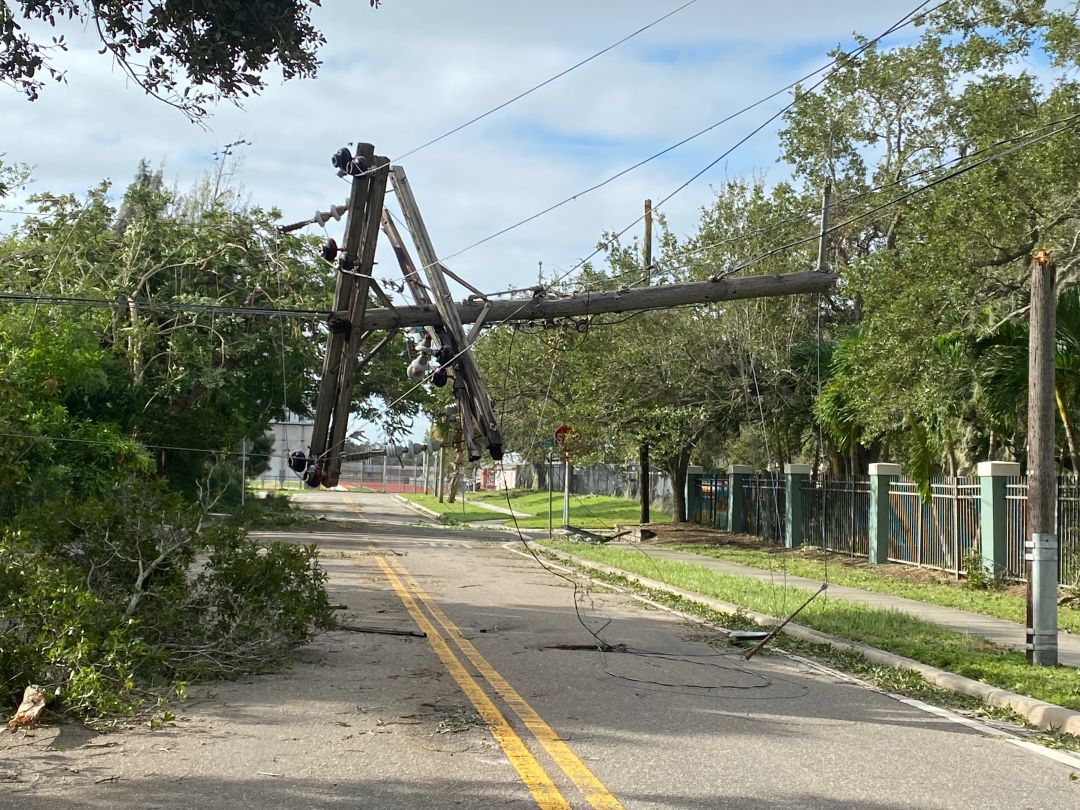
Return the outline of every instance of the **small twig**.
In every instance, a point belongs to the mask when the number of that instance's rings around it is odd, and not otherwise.
[[[99,784],[117,781],[122,777],[119,775],[112,775],[114,776],[106,777],[101,779],[95,780],[94,784]]]

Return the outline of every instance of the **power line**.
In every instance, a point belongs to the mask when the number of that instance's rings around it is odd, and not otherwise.
[[[249,316],[286,317],[312,320],[326,317],[331,310],[315,310],[173,303],[73,296],[16,292],[0,292],[0,300],[20,304],[49,304],[106,308],[133,304],[145,311],[226,314]],[[1003,159],[1080,125],[1080,112],[1048,123],[1020,135],[1001,140],[972,154],[981,154],[1006,143],[1015,143],[1011,148],[986,155],[865,211],[830,226],[824,233],[829,234],[896,205],[919,194],[989,163]],[[770,249],[766,252],[733,266],[722,274],[726,276],[747,268],[771,256],[820,238],[820,234],[814,234]],[[913,177],[924,175],[966,158],[956,158],[933,167],[916,172],[902,179],[839,201],[830,208],[894,187]],[[733,237],[689,251],[699,251],[745,237]],[[760,229],[754,233],[767,231],[786,223],[787,221]],[[532,300],[525,300],[519,310],[530,304]],[[515,312],[498,325],[503,325],[514,316]],[[666,309],[679,308],[686,305],[677,305]],[[1045,132],[1051,125],[1057,128]],[[636,268],[631,272],[641,272]]]
[[[131,437],[118,437],[118,439],[126,439],[137,443],[141,449],[150,450],[163,450],[200,453],[215,455],[244,456],[251,458],[286,458],[287,454],[273,453],[258,453],[206,448],[166,445],[144,444]],[[52,441],[57,442],[99,446],[116,447],[116,443],[103,440],[86,439],[48,435],[7,432],[0,432],[0,437],[31,440]]]
[[[594,60],[680,12],[698,1],[690,0],[680,6],[656,19],[619,40],[511,98],[428,141],[394,158],[395,163],[420,151],[436,143],[497,112]]]
[[[941,162],[933,166],[920,169],[895,180],[831,202],[827,210],[833,212],[854,202],[904,184],[913,179],[937,172],[949,166],[965,162],[1005,145],[1025,139],[1063,123],[1074,121],[1079,116],[1073,115],[1051,121],[1020,134],[1001,139],[974,151]],[[790,224],[812,218],[816,219],[819,214],[819,209],[808,209],[806,213],[792,216],[741,234],[679,251],[675,254],[675,258],[688,256],[775,230]],[[624,273],[619,277],[639,272],[639,267]],[[681,267],[686,265],[677,263],[669,267]]]
[[[762,105],[824,71],[844,65],[885,37],[931,13],[952,0],[945,0],[922,15],[914,16],[930,0],[926,1],[880,35],[860,46],[850,53],[835,59],[736,111],[673,144],[566,198],[444,257],[440,257],[440,261],[447,261],[533,221],[611,183],[623,176],[655,160],[730,121]],[[660,202],[665,202],[691,183],[701,175],[790,108],[790,104],[750,133]],[[572,268],[567,275],[597,253],[599,248]],[[643,215],[621,231],[620,235],[641,221]],[[832,71],[813,86],[816,87],[836,71]]]
[[[789,85],[785,90],[826,69],[832,68],[828,73],[810,86],[809,91],[819,87],[841,68],[847,66],[859,55],[875,45],[885,37],[923,18],[953,0],[944,0],[920,15],[920,11],[930,0],[925,0],[917,7],[876,37],[864,43],[850,53],[836,59],[828,65]],[[764,129],[768,125],[793,108],[796,101],[794,99],[756,127],[652,206],[654,212],[725,158]],[[585,264],[594,256],[601,252],[612,240],[602,243],[583,259],[579,261],[565,273],[564,277]],[[644,214],[641,214],[614,236],[616,240],[644,219]],[[770,99],[784,90],[780,90],[768,97]]]
[[[855,222],[862,220],[924,192],[940,184],[956,178],[986,164],[997,161],[1075,127],[1080,123],[1080,113],[1063,120],[1073,122],[1019,144],[1009,149],[964,166],[916,188],[910,190],[888,201],[833,225],[824,231],[825,234],[831,234]],[[744,269],[778,253],[817,240],[821,234],[816,234],[777,247],[741,263],[721,275],[726,276]]]
[[[331,312],[330,308],[323,310],[219,305],[170,302],[159,302],[121,298],[113,299],[102,297],[77,296],[24,292],[0,292],[0,302],[9,302],[15,304],[51,304],[63,306],[79,306],[91,308],[106,308],[136,306],[141,311],[196,314],[217,314],[246,316],[285,317],[303,319],[325,319]]]
[[[730,119],[765,102],[824,70],[833,69],[810,88],[815,88],[828,79],[842,65],[847,65],[857,56],[887,36],[923,18],[953,1],[943,0],[926,12],[919,13],[930,0],[925,0],[876,37],[864,43],[850,53],[836,59],[809,74],[730,116],[726,120]],[[794,105],[792,101],[764,122],[660,201],[653,210],[669,200],[709,169]],[[615,179],[616,175],[606,181],[569,198],[549,208],[445,257],[437,258],[436,263],[454,258],[475,247],[510,231],[578,197]],[[602,250],[604,246],[599,246],[590,254],[552,281],[549,286],[556,285]],[[435,372],[431,372],[391,403],[390,407],[401,401],[431,378]],[[531,302],[525,300],[519,308],[495,325],[501,327]],[[619,173],[624,174],[665,153],[661,152]],[[643,219],[643,215],[637,218],[616,235],[616,239]],[[468,346],[461,349],[449,362],[453,361],[472,348]],[[485,337],[483,332],[478,335],[472,346]],[[681,142],[692,139],[695,135]],[[665,151],[675,148],[677,144]],[[722,121],[712,126],[718,126]]]

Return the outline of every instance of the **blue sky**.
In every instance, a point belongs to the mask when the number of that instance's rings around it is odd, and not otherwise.
[[[524,2],[412,0],[385,0],[377,12],[358,0],[325,0],[313,17],[328,38],[318,79],[285,83],[273,80],[265,93],[240,107],[222,104],[202,128],[131,86],[86,33],[64,29],[72,49],[58,61],[68,72],[68,85],[47,87],[38,102],[28,103],[16,92],[0,86],[0,150],[5,160],[34,166],[32,191],[80,192],[110,177],[119,196],[141,157],[163,166],[167,181],[184,190],[214,166],[213,153],[239,136],[251,141],[236,176],[256,205],[281,208],[284,221],[299,220],[346,198],[346,185],[335,176],[328,158],[339,146],[359,140],[374,142],[380,153],[395,157],[569,66],[682,4],[682,0],[615,0]],[[439,254],[448,255],[673,143],[825,63],[831,47],[851,45],[853,31],[874,37],[916,5],[906,2],[763,0],[754,3],[700,0],[668,20],[511,106],[403,161]],[[788,101],[783,96],[552,214],[455,258],[451,268],[484,289],[534,283],[539,260],[547,272],[562,272],[590,252],[604,230],[621,229],[639,216],[644,198],[661,199]],[[700,207],[709,203],[712,187],[728,176],[783,177],[773,125],[679,194],[663,209],[676,234],[692,233]],[[392,256],[380,255],[381,267],[394,267]],[[10,224],[13,216],[0,214],[0,225]]]

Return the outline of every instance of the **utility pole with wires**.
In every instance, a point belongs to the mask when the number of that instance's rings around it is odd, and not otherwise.
[[[643,525],[651,522],[650,507],[651,496],[650,485],[650,448],[648,440],[642,440],[639,446],[639,522]],[[643,259],[646,286],[651,283],[652,257],[652,199],[646,199],[644,203],[644,228]]]
[[[335,273],[335,292],[327,323],[326,350],[317,394],[309,452],[291,452],[287,465],[310,486],[334,487],[338,482],[355,378],[401,330],[408,330],[412,357],[406,375],[417,384],[453,385],[456,452],[449,487],[451,500],[458,494],[465,461],[478,461],[485,448],[495,462],[503,456],[502,438],[489,397],[471,349],[484,326],[541,321],[565,317],[592,317],[600,314],[657,310],[722,301],[826,292],[835,285],[835,274],[814,270],[778,275],[731,278],[725,269],[705,281],[556,295],[539,282],[531,297],[497,301],[451,271],[439,260],[403,168],[376,154],[373,145],[361,143],[355,155],[344,147],[331,159],[340,176],[350,178],[351,190],[347,206],[335,205],[307,220],[279,227],[285,233],[347,215],[341,249],[331,237],[323,244],[322,259]],[[372,276],[379,230],[386,234],[415,305],[396,307]],[[414,264],[396,226],[383,205],[388,183],[392,186],[421,262]],[[650,522],[649,446],[641,444],[641,521]],[[645,200],[644,275],[648,283],[652,276],[652,204]],[[440,452],[435,489],[440,501],[445,493],[444,454]],[[454,301],[448,277],[472,293],[462,301]],[[381,307],[368,306],[374,295]]]
[[[1027,512],[1025,567],[1027,582],[1027,658],[1030,663],[1047,666],[1058,665],[1057,612],[1058,545],[1055,521],[1056,484],[1055,465],[1055,340],[1056,322],[1055,265],[1047,251],[1038,251],[1032,261],[1029,321]]]
[[[827,272],[828,268],[827,251],[829,228],[829,215],[831,207],[832,189],[832,181],[827,178],[823,186],[817,259],[815,270],[819,272]]]
[[[449,275],[487,304],[487,296],[444,267],[438,260],[402,168],[375,154],[374,145],[361,143],[355,155],[346,147],[337,151],[331,161],[340,176],[350,178],[351,190],[347,206],[331,206],[330,212],[316,212],[314,218],[279,228],[283,233],[322,223],[348,212],[341,249],[332,238],[325,241],[322,256],[336,270],[334,299],[328,321],[327,344],[316,402],[309,453],[292,452],[288,465],[310,486],[335,486],[338,482],[356,374],[392,340],[400,326],[381,327],[387,333],[361,356],[361,349],[379,328],[370,323],[368,304],[372,294],[383,304],[385,312],[398,313],[389,298],[372,277],[379,229],[385,230],[416,304],[436,316],[423,335],[407,373],[412,379],[424,378],[427,364],[434,361],[436,368],[430,376],[436,386],[453,382],[460,428],[470,461],[481,458],[480,434],[493,460],[502,458],[502,440],[490,401],[471,350],[487,311],[483,312],[467,335],[445,279]],[[390,177],[423,265],[417,270],[383,205]],[[427,283],[420,281],[421,271]]]

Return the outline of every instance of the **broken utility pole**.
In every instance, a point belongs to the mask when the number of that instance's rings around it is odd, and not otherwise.
[[[477,319],[478,326],[466,335],[444,275],[448,272],[438,259],[403,168],[395,165],[391,171],[392,183],[408,227],[414,240],[431,293],[434,297],[433,303],[445,330],[443,346],[449,356],[439,359],[444,366],[451,364],[460,371],[454,376],[454,391],[460,408],[464,439],[470,461],[476,461],[482,456],[474,434],[474,425],[478,425],[485,438],[491,457],[497,461],[503,457],[502,440],[486,389],[480,376],[471,347],[490,305],[486,300]]]
[[[667,284],[644,288],[595,291],[566,296],[550,295],[537,288],[531,298],[481,302],[472,299],[452,305],[463,323],[473,323],[480,319],[490,324],[517,323],[612,313],[654,310],[724,301],[830,292],[836,284],[836,274],[805,271],[778,275],[729,278],[674,284]],[[434,325],[441,322],[439,312],[431,305],[368,310],[366,324],[369,329],[384,329]]]
[[[311,443],[307,452],[291,452],[288,465],[310,486],[335,486],[340,474],[355,376],[402,329],[412,329],[413,360],[407,370],[408,377],[440,387],[453,380],[457,445],[472,462],[482,457],[481,437],[493,461],[503,458],[502,438],[489,397],[471,350],[484,325],[537,321],[635,311],[645,311],[731,300],[827,292],[833,288],[837,276],[826,272],[805,272],[780,275],[733,278],[718,275],[707,281],[559,295],[538,285],[528,298],[494,301],[443,265],[438,258],[403,168],[376,154],[371,144],[358,144],[356,156],[342,147],[331,160],[340,175],[352,178],[347,206],[331,206],[329,212],[316,212],[313,219],[280,227],[285,233],[347,215],[341,248],[330,238],[323,247],[323,260],[336,271],[334,299],[328,321],[327,347],[316,400]],[[387,235],[415,306],[395,306],[371,276],[380,228]],[[392,185],[422,264],[415,266],[393,221],[383,207],[388,180]],[[648,445],[642,444],[642,522],[649,521]],[[648,281],[652,271],[651,204],[646,200],[645,274]],[[447,276],[474,293],[464,302],[453,301]],[[361,355],[364,344],[378,332],[386,333]],[[455,464],[455,482],[460,482],[462,453]],[[369,308],[370,294],[382,302],[382,308]],[[441,462],[437,488],[442,498]]]
[[[386,231],[400,263],[408,287],[418,306],[432,308],[437,317],[429,325],[429,337],[437,346],[423,346],[438,356],[438,367],[432,376],[436,384],[447,382],[452,375],[459,406],[460,422],[471,461],[480,459],[481,449],[475,435],[478,428],[494,460],[502,458],[502,441],[492,408],[470,349],[479,327],[466,336],[443,274],[453,275],[439,263],[401,167],[393,167],[394,186],[422,260],[427,287],[421,282],[392,222],[384,213],[384,199],[391,170],[389,159],[375,154],[373,144],[359,144],[355,157],[346,147],[338,151],[331,160],[339,175],[352,177],[344,236],[340,249],[332,238],[323,246],[323,259],[336,268],[335,292],[328,324],[327,346],[316,400],[311,443],[306,454],[300,451],[290,454],[289,465],[309,486],[334,486],[338,483],[350,413],[355,376],[392,338],[399,326],[374,327],[368,315],[369,294],[373,294],[384,304],[384,312],[397,313],[389,298],[371,277],[380,227]],[[282,227],[285,232],[340,216],[343,208],[333,205],[329,213],[317,213],[312,220]],[[361,358],[362,345],[377,331],[388,332]],[[469,290],[478,291],[454,275]],[[429,358],[420,352],[421,362]]]

